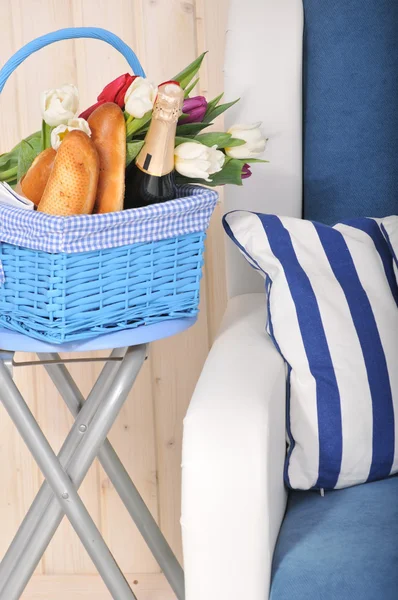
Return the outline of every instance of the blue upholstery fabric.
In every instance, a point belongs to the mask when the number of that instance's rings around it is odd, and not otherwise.
[[[331,224],[343,219],[362,216],[380,217],[398,213],[398,1],[392,0],[303,0],[305,20],[304,43],[304,218]]]
[[[273,566],[273,577],[270,600],[398,600],[398,476],[384,480],[326,493],[324,498],[315,492],[292,492],[289,498],[287,511],[275,550]]]

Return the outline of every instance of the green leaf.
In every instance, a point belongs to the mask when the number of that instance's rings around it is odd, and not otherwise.
[[[0,173],[4,168],[4,170],[11,167],[12,165],[13,156],[13,152],[16,150],[14,149],[8,153],[1,154],[0,157]]]
[[[13,157],[12,152],[8,153],[7,153],[0,155],[0,178],[2,174],[2,173],[11,168],[13,168],[15,162]],[[16,160],[17,162],[18,155],[17,153],[16,156]]]
[[[222,148],[229,145],[228,143],[232,136],[228,133],[220,132],[208,132],[210,133],[205,133],[195,136],[196,140],[205,145],[211,147],[215,145],[219,148]]]
[[[19,151],[20,143],[7,153],[0,155],[0,177],[8,170],[13,168],[17,166],[18,162]]]
[[[177,135],[180,136],[194,136],[201,131],[206,128],[211,124],[209,123],[189,123],[191,124],[186,124],[178,125],[177,128]]]
[[[183,124],[184,120],[186,120],[190,115],[186,113],[184,113],[182,112],[180,116],[179,117],[178,123]]]
[[[32,163],[38,154],[34,147],[28,142],[23,139],[20,145],[18,161],[17,178],[19,182],[26,173],[30,167]]]
[[[16,184],[17,172],[18,168],[16,165],[15,167],[11,167],[10,169],[5,170],[0,173],[0,181],[5,181],[11,185],[14,181],[14,179]]]
[[[50,126],[43,120],[42,122],[41,139],[41,150],[45,150],[51,146],[51,132],[53,128]]]
[[[212,121],[217,117],[227,110],[239,101],[240,100],[239,98],[234,101],[216,106],[215,108],[205,114],[204,121],[207,122]]]
[[[224,132],[212,132],[196,135],[195,139],[201,143],[210,147],[217,145],[218,148],[222,148],[243,145],[246,141],[235,138],[233,138],[231,134]]]
[[[212,100],[208,102],[207,109],[205,114],[205,118],[210,113],[211,113],[218,104],[222,97],[223,97],[224,93],[221,93],[221,94]]]
[[[200,143],[196,138],[179,136],[176,136],[175,141],[175,147],[176,147],[183,143],[188,142]]]
[[[152,110],[146,113],[142,118],[138,119],[139,118],[134,118],[126,124],[126,136],[128,141],[130,141],[133,135],[136,134],[150,122],[152,115]]]
[[[172,78],[172,80],[179,82],[181,87],[184,89],[188,86],[199,70],[204,58],[206,52],[204,52],[195,60],[183,70]]]
[[[15,146],[10,152],[0,155],[0,181],[6,181],[11,185],[15,185],[17,182],[18,165],[21,145],[23,145],[26,141],[33,149],[36,156],[41,152],[41,130],[32,134]]]
[[[127,143],[126,152],[126,167],[134,160],[139,153],[142,148],[144,144],[144,143],[143,139],[142,141],[137,141],[129,142]]]
[[[251,159],[247,160],[243,159],[234,159],[227,156],[222,170],[214,174],[210,175],[211,182],[200,179],[191,179],[183,177],[177,174],[177,183],[195,183],[212,187],[229,184],[242,186],[242,170],[245,163],[256,162],[268,162],[257,159]]]
[[[210,176],[212,181],[208,183],[211,187],[216,186],[223,185],[227,184],[242,185],[242,171],[245,161],[234,159],[227,157],[222,170]]]
[[[191,92],[197,84],[199,82],[199,78],[197,78],[185,89],[184,98],[187,98]]]
[[[42,132],[38,131],[25,138],[26,143],[27,142],[36,150],[37,154],[39,154],[41,150],[41,133]]]
[[[242,159],[244,163],[252,164],[259,163],[269,163],[269,161],[261,159],[252,158],[248,158],[246,159]]]
[[[225,147],[229,147],[227,148],[234,147],[243,145],[246,143],[245,140],[240,139],[231,137],[231,138],[228,143]]]

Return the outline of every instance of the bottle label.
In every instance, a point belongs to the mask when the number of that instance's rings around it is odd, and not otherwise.
[[[147,154],[143,165],[143,169],[146,170],[148,170],[152,157],[152,155],[148,153]]]

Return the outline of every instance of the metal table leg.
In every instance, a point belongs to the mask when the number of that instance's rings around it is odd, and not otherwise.
[[[128,350],[119,371],[118,377],[102,406],[98,409],[77,450],[71,459],[67,475],[52,451],[45,438],[8,373],[6,367],[0,362],[0,371],[4,384],[0,389],[0,398],[37,461],[56,497],[56,501],[52,500],[46,513],[46,519],[40,522],[40,540],[36,529],[35,541],[36,547],[40,547],[40,551],[36,551],[36,556],[28,556],[14,568],[0,595],[1,600],[16,600],[24,588],[28,571],[28,579],[33,570],[37,555],[41,556],[45,549],[64,513],[67,515],[97,567],[114,598],[118,600],[130,599],[134,596],[79,497],[76,488],[83,478],[103,442],[123,403],[145,357],[145,347],[139,347]]]
[[[170,585],[179,600],[184,600],[185,596],[184,585],[184,575],[183,570],[134,484],[109,441],[105,440],[103,447],[99,451],[98,458],[118,494],[158,563]],[[45,367],[56,387],[63,397],[72,415],[76,418],[84,402],[83,396],[64,364],[47,364]],[[40,353],[39,358],[45,360],[59,360],[59,356],[55,353]]]
[[[0,564],[0,600],[2,589],[16,566],[21,562],[23,554],[28,552],[30,557],[37,544],[32,544],[33,548],[30,548],[30,540],[38,524],[44,515],[53,496],[52,490],[45,480],[40,489]],[[105,397],[118,370],[120,363],[107,363],[102,370],[84,406],[78,415],[74,425],[61,448],[58,458],[62,466],[66,468],[82,439],[82,433],[81,429],[91,422],[96,410]],[[112,357],[123,357],[127,348],[115,349],[112,353]],[[66,368],[69,378],[73,380]]]

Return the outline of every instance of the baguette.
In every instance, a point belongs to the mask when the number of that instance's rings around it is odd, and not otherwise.
[[[94,213],[105,213],[123,210],[125,183],[126,145],[126,126],[122,110],[117,104],[108,102],[103,104],[93,111],[88,120],[92,135],[92,139],[97,149],[100,161],[100,171]]]
[[[56,151],[52,148],[47,148],[38,155],[35,159],[27,172],[20,182],[20,188],[23,195],[30,200],[37,206],[40,202],[45,188],[51,173],[56,155]]]
[[[99,157],[94,144],[87,134],[78,130],[73,130],[66,135],[57,152],[52,170],[39,205],[38,210],[49,214],[66,216],[80,214],[89,214],[93,212],[97,188],[99,172]]]

